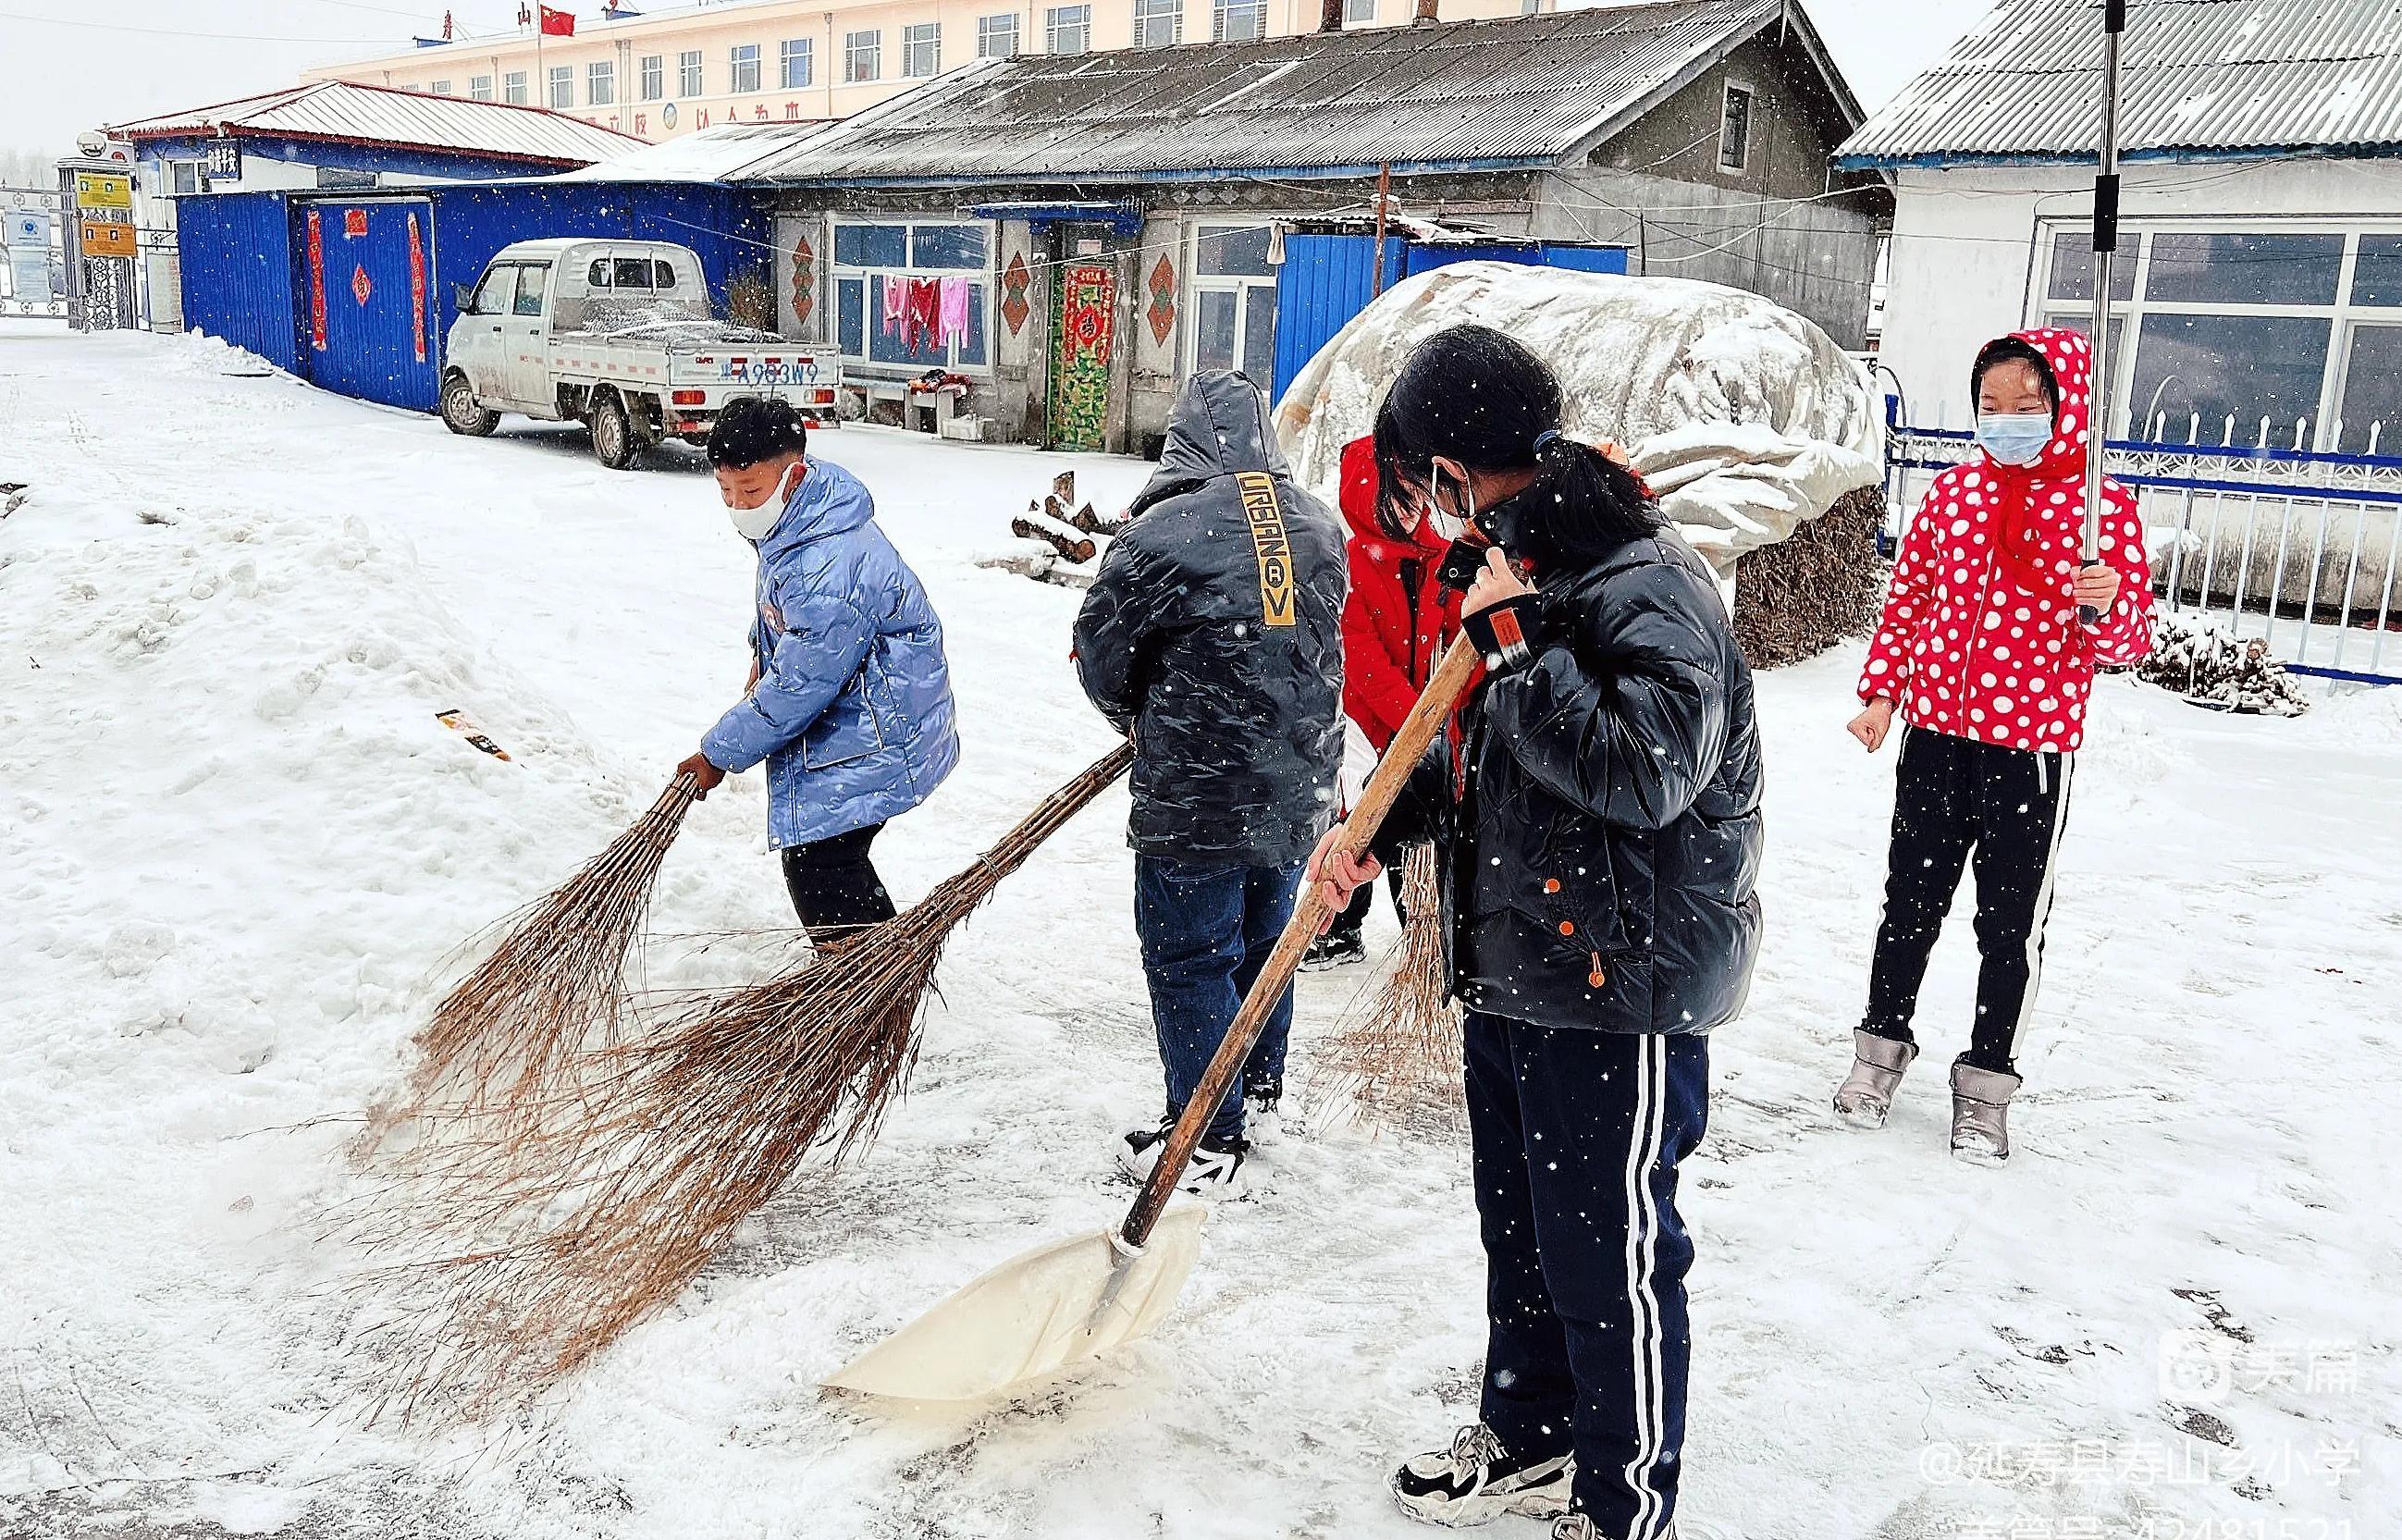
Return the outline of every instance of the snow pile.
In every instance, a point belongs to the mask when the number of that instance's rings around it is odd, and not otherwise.
[[[1883,475],[1878,406],[1863,370],[1812,323],[1756,295],[1691,280],[1612,277],[1486,261],[1445,267],[1399,283],[1346,326],[1296,378],[1277,409],[1278,432],[1301,482],[1331,499],[1337,484],[1342,447],[1369,432],[1383,392],[1411,349],[1431,333],[1460,323],[1490,325],[1524,342],[1549,362],[1571,399],[1571,426],[1584,435],[1620,442],[1660,493],[1667,516],[1724,573],[1743,552],[1780,541],[1799,523],[1822,515],[1843,492],[1877,483]]]
[[[20,332],[0,326],[0,479],[36,488],[0,529],[0,1534],[219,1540],[227,1531],[327,1540],[683,1540],[683,1536],[1408,1540],[1385,1478],[1472,1416],[1485,1329],[1470,1161],[1459,1147],[1295,1130],[1260,1154],[1261,1197],[1211,1212],[1195,1273],[1160,1333],[1058,1389],[992,1408],[910,1411],[819,1393],[817,1380],[997,1260],[1121,1217],[1132,1192],[1107,1174],[1116,1132],[1158,1110],[1161,1083],[1135,940],[1122,793],[1072,822],[954,939],[912,1090],[864,1159],[761,1210],[685,1296],[525,1421],[472,1440],[359,1430],[333,1412],[360,1317],[302,1219],[340,1183],[338,1117],[390,1084],[462,939],[560,878],[628,822],[741,683],[751,567],[696,456],[671,451],[637,475],[594,465],[577,430],[507,420],[490,440],[307,390],[197,340]],[[1851,647],[1759,680],[1772,834],[1760,880],[1771,920],[1747,1017],[1713,1038],[1711,1133],[1685,1172],[1696,1333],[1682,1528],[1746,1539],[2371,1533],[2402,1505],[2391,1309],[2402,1079],[2402,922],[2395,919],[2402,691],[2334,692],[2297,723],[2201,711],[2122,679],[2101,681],[2062,859],[2009,1170],[1972,1171],[1945,1155],[1941,1063],[1966,1040],[1975,972],[1969,899],[1958,901],[1923,997],[1924,1061],[1877,1136],[1837,1129],[1824,1108],[1858,1015],[1892,808],[1891,749],[1871,761],[1843,733],[1860,655]],[[1067,653],[1076,594],[972,565],[1033,483],[1074,464],[1099,506],[1123,505],[1146,466],[846,428],[820,447],[863,477],[946,621],[966,749],[960,771],[876,847],[899,897],[920,895],[1112,741],[1078,693]],[[789,922],[752,775],[694,809],[659,880],[656,984],[753,973],[767,958],[723,934]],[[1373,979],[1355,969],[1302,981],[1295,1075]],[[492,761],[433,718],[456,705],[517,757]],[[2220,1379],[2172,1384],[2163,1354],[2196,1345]]]
[[[2198,616],[2159,613],[2154,624],[2154,652],[2135,667],[2139,679],[2175,691],[2198,702],[2221,706],[2244,713],[2291,717],[2306,713],[2311,704],[2260,639],[2239,639]]]

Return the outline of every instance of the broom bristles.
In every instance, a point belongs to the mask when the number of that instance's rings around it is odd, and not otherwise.
[[[431,1417],[477,1420],[524,1401],[582,1368],[630,1327],[680,1295],[741,1221],[776,1195],[814,1150],[837,1166],[871,1142],[916,1060],[922,1005],[949,935],[1052,833],[1128,770],[1133,751],[1123,745],[1053,795],[967,869],[942,882],[917,906],[762,983],[702,1000],[646,1041],[577,1054],[566,1078],[573,1089],[441,1168],[441,1179],[384,1204],[377,1243],[408,1248],[469,1245],[431,1260],[404,1259],[368,1281],[398,1291],[397,1341],[382,1364],[388,1405],[406,1422]]]
[[[352,1150],[357,1159],[373,1155],[394,1131],[411,1122],[436,1135],[485,1123],[521,1121],[570,1079],[570,1062],[590,1040],[614,1041],[625,1021],[628,971],[658,871],[697,792],[694,779],[679,776],[640,818],[571,877],[502,923],[506,928],[487,953],[447,994],[415,1038],[420,1057],[403,1091],[390,1103],[373,1110]]]
[[[1431,843],[1413,845],[1403,857],[1402,930],[1391,969],[1364,1013],[1338,1027],[1325,1044],[1321,1083],[1313,1086],[1312,1099],[1322,1105],[1347,1099],[1352,1116],[1371,1129],[1398,1129],[1438,1136],[1456,1134],[1465,1128],[1460,1010],[1447,990],[1437,855]]]

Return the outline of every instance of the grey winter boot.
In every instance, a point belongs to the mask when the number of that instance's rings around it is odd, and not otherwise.
[[[1881,1128],[1885,1122],[1895,1092],[1919,1051],[1917,1045],[1855,1030],[1856,1059],[1850,1072],[1836,1091],[1832,1103],[1834,1110],[1848,1125],[1867,1131]]]
[[[1978,1068],[1957,1061],[1952,1066],[1953,1119],[1951,1148],[1954,1157],[1976,1163],[2000,1165],[2009,1155],[2007,1119],[2009,1105],[2023,1080],[2019,1075]]]

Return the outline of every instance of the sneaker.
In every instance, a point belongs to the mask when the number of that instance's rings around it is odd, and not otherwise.
[[[1227,1142],[1205,1135],[1194,1151],[1179,1189],[1195,1194],[1225,1193],[1238,1190],[1238,1176],[1249,1150],[1249,1142],[1239,1138]],[[1172,1115],[1163,1115],[1155,1125],[1136,1128],[1125,1134],[1117,1149],[1120,1171],[1138,1182],[1149,1180],[1177,1119]]]
[[[1872,1130],[1884,1127],[1894,1094],[1919,1051],[1917,1045],[1855,1029],[1856,1061],[1833,1096],[1833,1109],[1845,1123],[1857,1129]]]
[[[1309,946],[1300,965],[1301,971],[1314,972],[1330,970],[1363,961],[1367,956],[1361,936],[1336,931],[1321,936]]]
[[[1589,1514],[1574,1513],[1564,1516],[1555,1522],[1551,1531],[1551,1540],[1605,1540]],[[1673,1523],[1666,1530],[1660,1532],[1657,1540],[1677,1540],[1677,1531]]]
[[[1453,1527],[1483,1524],[1508,1514],[1551,1519],[1567,1514],[1573,1473],[1572,1456],[1565,1455],[1532,1464],[1513,1463],[1490,1429],[1480,1423],[1460,1428],[1448,1450],[1433,1451],[1410,1460],[1396,1471],[1389,1483],[1396,1501],[1407,1515],[1424,1521]]]

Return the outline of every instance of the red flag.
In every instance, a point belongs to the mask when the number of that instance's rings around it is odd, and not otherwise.
[[[540,7],[540,32],[546,35],[573,36],[574,33],[574,18],[571,12],[557,10],[545,5]]]

